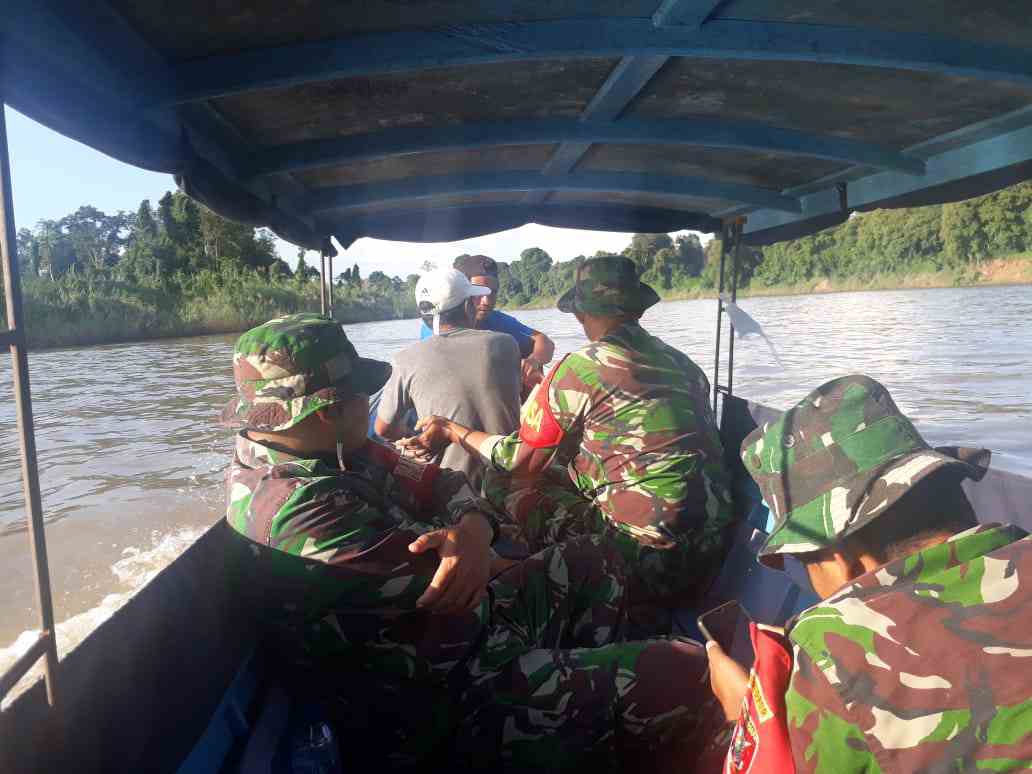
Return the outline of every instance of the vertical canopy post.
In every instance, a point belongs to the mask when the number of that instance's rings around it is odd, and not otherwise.
[[[739,217],[733,221],[725,224],[721,234],[721,251],[718,290],[718,300],[713,381],[713,408],[716,413],[718,409],[718,397],[721,392],[730,397],[733,387],[734,349],[734,324],[730,321],[730,338],[728,350],[728,372],[726,386],[720,383],[721,340],[724,304],[723,297],[726,285],[726,261],[729,251],[731,255],[731,300],[736,302],[739,264],[739,252],[745,217]]]
[[[0,255],[3,267],[7,330],[0,338],[9,348],[12,360],[12,375],[19,439],[22,480],[35,574],[36,595],[41,634],[38,639],[7,673],[0,675],[0,697],[16,683],[42,655],[44,662],[44,673],[48,703],[52,708],[57,702],[55,682],[58,663],[52,599],[39,482],[26,343],[23,315],[12,192],[10,162],[3,100],[0,98]]]
[[[719,380],[723,307],[720,295],[724,290],[725,266],[730,228],[725,222],[721,231],[721,244],[718,285],[718,298],[715,343],[715,353],[713,371],[713,409],[715,413],[718,408]]]
[[[320,258],[321,262],[320,269],[320,311],[322,315],[327,315],[326,290],[327,257],[325,253],[320,253]]]
[[[741,242],[744,222],[744,218],[738,218],[732,226],[732,242],[731,249],[732,253],[731,270],[731,303],[737,302],[737,291]],[[735,328],[733,319],[729,317],[730,332],[728,346],[728,364],[726,394],[730,397],[733,393],[735,334]]]
[[[327,254],[327,278],[326,282],[327,304],[327,314],[332,320],[334,316],[333,299],[333,279],[334,275],[333,268],[333,254]]]

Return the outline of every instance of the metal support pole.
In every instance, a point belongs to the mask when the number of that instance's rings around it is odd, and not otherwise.
[[[732,227],[732,248],[731,300],[736,303],[741,239],[743,228],[742,220],[738,220]],[[727,382],[726,387],[726,394],[729,398],[733,393],[734,363],[735,331],[733,320],[729,318],[730,329]]]
[[[332,254],[327,256],[328,271],[327,276],[327,301],[328,315],[332,320],[334,316],[333,299],[333,279],[334,275],[333,268],[333,257]]]
[[[26,343],[23,325],[22,300],[17,253],[9,153],[3,100],[0,100],[0,253],[2,257],[7,324],[9,331],[8,345],[12,359],[12,378],[20,443],[21,471],[35,573],[36,591],[41,634],[40,639],[45,641],[42,651],[47,698],[51,708],[57,704],[55,680],[58,665],[52,599],[40,493]]]
[[[321,252],[320,285],[320,306],[321,314],[325,315],[327,313],[326,294],[326,255]]]
[[[721,246],[718,291],[718,302],[714,367],[713,376],[713,409],[716,414],[718,407],[719,381],[719,371],[721,351],[721,338],[723,307],[723,303],[720,297],[724,290],[725,270],[725,265],[729,236],[729,227],[726,223],[721,230]]]

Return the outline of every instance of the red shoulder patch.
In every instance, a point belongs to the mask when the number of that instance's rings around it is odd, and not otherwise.
[[[748,683],[749,689],[743,700],[740,718],[735,728],[725,762],[724,774],[794,774],[795,766],[790,743],[785,696],[790,680],[792,668],[792,658],[787,639],[780,633],[750,622],[750,633],[756,658]]]
[[[553,415],[550,404],[549,395],[552,380],[565,359],[565,356],[553,368],[545,380],[541,382],[532,398],[524,408],[519,434],[520,440],[532,448],[545,448],[558,446],[565,436],[565,432]]]

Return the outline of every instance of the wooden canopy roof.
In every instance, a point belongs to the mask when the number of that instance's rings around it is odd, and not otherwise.
[[[363,236],[419,241],[453,240],[532,223],[618,231],[718,230],[722,220],[744,213],[746,241],[759,244],[794,237],[840,222],[854,209],[932,203],[979,194],[1032,176],[1032,25],[1025,0],[693,0],[424,0],[251,0],[79,0],[9,0],[1,44],[3,101],[42,123],[131,164],[174,174],[184,189],[227,217],[272,228],[284,238],[312,249],[328,249],[331,233],[346,245]]]

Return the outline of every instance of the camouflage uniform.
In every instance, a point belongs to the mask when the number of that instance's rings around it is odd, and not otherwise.
[[[1032,541],[1019,527],[983,524],[861,576],[788,623],[795,661],[786,699],[793,754],[798,772],[899,772],[1024,771],[1032,769],[1032,675],[1023,660],[1032,657],[1032,592]],[[853,375],[824,385],[776,422],[755,431],[743,442],[743,459],[775,512],[776,525],[760,553],[761,562],[777,566],[783,556],[831,547],[877,517],[892,518],[892,504],[923,478],[945,468],[978,480],[984,473],[989,454],[983,450],[930,449],[878,382]]]
[[[456,758],[467,766],[502,765],[511,769],[570,768],[589,752],[610,752],[619,741],[623,749],[651,749],[696,721],[705,659],[697,645],[665,639],[621,643],[624,620],[624,573],[622,557],[591,536],[549,549],[504,572],[489,585],[489,598],[467,615],[439,616],[415,607],[438,567],[437,552],[413,554],[407,548],[419,535],[452,524],[471,507],[490,512],[490,505],[474,497],[463,474],[404,460],[390,470],[372,444],[339,459],[303,458],[248,438],[246,431],[237,436],[235,457],[227,474],[227,522],[249,541],[241,570],[276,622],[276,632],[322,680],[342,671],[371,675],[370,703],[378,700],[393,679],[422,689],[429,703],[394,705],[379,722],[390,726],[392,749],[377,749],[377,756],[397,764],[419,760],[452,735]],[[251,427],[251,418],[289,428],[311,402],[309,393],[329,394],[320,362],[338,362],[336,351],[349,351],[351,383],[371,378],[334,330],[322,330],[314,345],[305,333],[337,324],[287,317],[248,332],[236,346],[237,378],[241,400],[226,412]],[[309,680],[293,661],[284,682]],[[264,388],[275,373],[278,398]],[[273,400],[280,400],[279,412],[269,420]],[[296,374],[289,390],[284,390],[288,373]],[[368,728],[369,740],[381,729]]]
[[[534,449],[547,450],[554,460],[569,461],[567,473],[553,469],[529,485],[495,474],[485,485],[485,495],[514,519],[530,551],[582,534],[604,534],[618,546],[635,571],[635,598],[652,598],[703,590],[721,555],[731,510],[723,451],[709,399],[709,383],[692,359],[648,333],[635,322],[628,322],[563,359],[522,407],[520,431],[508,437],[491,437],[480,450],[499,473],[515,470]],[[624,258],[601,258],[582,263],[575,287],[558,302],[562,311],[580,310],[599,315],[639,314],[659,298],[637,279],[633,263]]]

